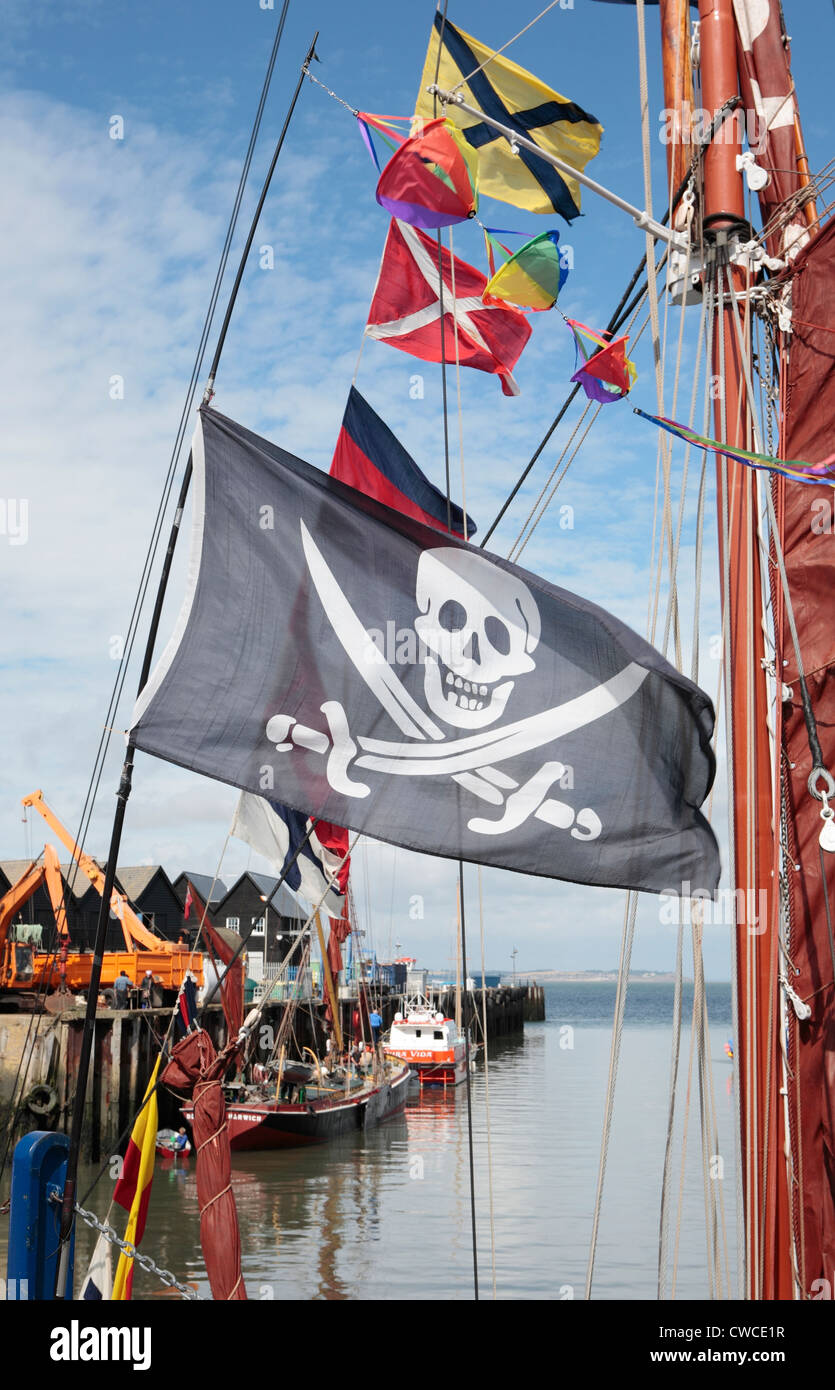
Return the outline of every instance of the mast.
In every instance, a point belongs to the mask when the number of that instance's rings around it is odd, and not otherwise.
[[[455,1020],[456,1028],[460,1033],[462,1026],[462,1003],[461,954],[461,886],[460,881],[456,886],[456,974],[455,997]]]
[[[733,880],[736,901],[735,944],[738,1032],[737,1045],[745,1231],[745,1289],[747,1298],[792,1298],[791,1253],[781,1069],[778,938],[779,896],[773,875],[774,819],[763,626],[762,577],[757,524],[758,492],[752,471],[717,455],[717,483],[723,624]],[[705,151],[704,224],[708,258],[707,282],[715,288],[712,368],[718,388],[715,410],[716,437],[749,448],[747,423],[753,403],[745,400],[745,368],[736,329],[734,297],[746,294],[746,270],[729,264],[729,251],[735,232],[747,241],[743,183],[736,161],[742,144],[738,125]],[[711,115],[738,93],[737,36],[732,0],[700,0],[702,105]]]
[[[694,110],[694,90],[690,54],[689,0],[660,0],[660,11],[662,46],[662,60],[665,108],[679,113],[682,118],[675,133],[676,137],[667,146],[668,183],[674,194],[688,173],[690,150],[684,125],[685,114]]]
[[[835,1248],[835,1198],[831,1159],[835,1144],[831,1072],[835,959],[835,865],[829,801],[835,797],[835,650],[830,613],[835,554],[832,488],[823,484],[802,486],[777,477],[767,498],[772,529],[772,590],[775,619],[775,669],[782,688],[775,715],[781,836],[775,839],[774,882],[781,881],[784,1002],[780,1036],[787,1039],[784,1078],[792,1199],[791,1216],[798,1299],[831,1298]],[[766,339],[766,355],[779,358],[779,457],[816,461],[830,453],[835,402],[835,221],[821,221],[815,204],[816,188],[809,174],[790,63],[789,42],[779,0],[772,0],[756,13],[749,0],[742,10],[737,2],[742,96],[759,117],[758,159],[771,175],[758,194],[770,254],[782,259],[786,267],[772,289],[781,310]]]

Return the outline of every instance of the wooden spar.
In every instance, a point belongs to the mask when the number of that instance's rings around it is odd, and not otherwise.
[[[323,973],[333,1021],[333,1029],[336,1042],[337,1051],[340,1055],[343,1050],[342,1033],[338,1002],[324,938],[319,910],[315,914],[315,920],[317,932],[323,963]]]
[[[772,872],[773,816],[766,682],[762,664],[764,657],[761,569],[757,533],[757,495],[751,471],[730,460],[726,460],[728,529],[726,556],[723,532],[723,458],[716,458],[723,612],[729,634],[726,715],[732,740],[730,767],[733,780],[733,838],[737,908],[736,939],[738,1027],[737,1048],[745,1228],[746,1297],[784,1300],[792,1297],[791,1240],[784,1145],[785,1129],[781,1098],[780,1017],[778,942],[779,896]],[[735,161],[741,149],[738,133],[725,129],[725,139],[713,143],[705,154],[705,225],[715,248],[721,282],[715,322],[713,371],[721,387],[715,410],[717,436],[744,447],[747,442],[743,371],[732,303],[721,290],[728,287],[722,247],[730,228],[744,222],[744,189]],[[701,35],[702,106],[712,113],[738,91],[735,24],[731,0],[699,0]],[[742,268],[730,267],[734,294],[746,291],[746,274]]]
[[[794,122],[795,146],[797,158],[797,166],[800,182],[803,187],[807,187],[812,183],[799,114],[796,112]],[[811,231],[817,232],[821,229],[815,200],[813,196],[805,203],[803,211],[808,225]]]
[[[665,107],[677,113],[680,119],[673,138],[667,146],[668,185],[674,193],[687,174],[692,153],[690,124],[688,117],[694,110],[694,92],[690,53],[689,0],[660,0],[660,11],[662,42],[662,59]]]

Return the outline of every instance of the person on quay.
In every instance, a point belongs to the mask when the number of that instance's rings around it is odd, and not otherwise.
[[[116,1003],[116,1008],[124,1010],[128,1007],[129,992],[131,985],[131,981],[127,974],[123,969],[114,981],[114,988]]]

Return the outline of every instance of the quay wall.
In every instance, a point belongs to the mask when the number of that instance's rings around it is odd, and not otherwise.
[[[0,1130],[5,1144],[36,1128],[68,1132],[74,1102],[84,1014],[74,1010],[59,1015],[0,1013]],[[103,1163],[109,1155],[124,1151],[132,1122],[141,1105],[157,1052],[171,1020],[171,1008],[136,1011],[99,1009],[96,1020],[92,1063],[88,1080],[82,1136],[82,1157],[94,1163]],[[499,987],[465,993],[462,998],[463,1021],[480,1041],[482,1012],[486,1004],[487,1040],[521,1032],[525,1022],[544,1019],[544,998],[541,985]],[[287,1056],[297,1055],[305,1046],[322,1057],[327,1036],[324,1004],[318,998],[296,1006]],[[289,1004],[279,1001],[266,1004],[256,1030],[253,1059],[268,1058]],[[158,1093],[160,1127],[178,1127],[180,1098],[162,1086]],[[226,1026],[220,1005],[210,1005],[202,1021],[218,1049],[226,1043]],[[356,999],[341,999],[339,1007],[346,1046],[352,1041]],[[385,1030],[404,1005],[403,995],[385,994],[380,1007]],[[431,992],[431,1002],[448,1016],[454,1016],[454,989]]]

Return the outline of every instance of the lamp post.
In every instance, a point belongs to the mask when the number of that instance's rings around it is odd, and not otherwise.
[[[518,954],[518,950],[514,947],[511,953],[512,967],[513,982],[515,986],[516,975],[515,962],[516,957]]]

